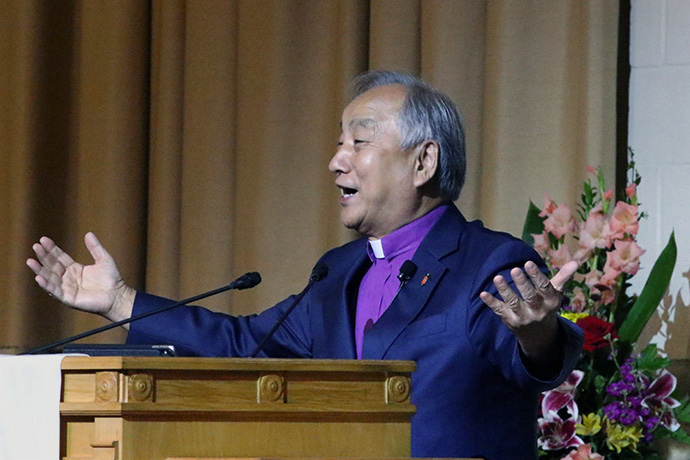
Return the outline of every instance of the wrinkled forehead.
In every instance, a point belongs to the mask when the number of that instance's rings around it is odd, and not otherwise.
[[[346,127],[352,129],[356,127],[361,127],[373,129],[382,123],[389,122],[397,123],[398,117],[405,101],[406,89],[403,85],[387,85],[374,88],[365,92],[356,98],[344,109],[342,118],[341,127]]]

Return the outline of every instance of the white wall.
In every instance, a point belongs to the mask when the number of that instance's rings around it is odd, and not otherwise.
[[[650,216],[640,225],[639,244],[648,250],[642,260],[642,268],[636,277],[635,289],[639,292],[656,258],[667,242],[671,232],[675,231],[678,250],[678,260],[668,295],[646,333],[649,337],[655,333],[653,341],[662,346],[671,357],[690,358],[690,248],[690,0],[633,0],[631,23],[631,62],[632,68],[630,94],[629,145],[633,148],[642,180],[638,195],[643,208]]]

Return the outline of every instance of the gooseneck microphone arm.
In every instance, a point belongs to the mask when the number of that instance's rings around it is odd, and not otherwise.
[[[210,297],[226,291],[235,289],[239,290],[251,288],[255,286],[261,282],[261,276],[256,272],[249,272],[227,285],[183,300],[160,308],[156,309],[85,332],[50,344],[21,353],[21,355],[37,354],[105,331],[157,314],[173,309],[177,307]]]
[[[280,327],[285,321],[288,316],[315,283],[325,278],[328,273],[328,268],[326,264],[319,262],[314,266],[307,285],[301,293],[296,297],[291,305],[285,311],[276,322],[272,328],[262,339],[253,351],[248,357],[252,358],[256,357],[266,343]]]

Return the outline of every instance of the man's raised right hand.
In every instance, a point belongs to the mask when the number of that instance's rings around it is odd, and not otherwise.
[[[28,259],[27,264],[36,275],[35,280],[46,292],[71,308],[99,314],[114,322],[131,317],[136,291],[125,284],[112,257],[101,244],[92,232],[85,234],[85,244],[94,260],[94,264],[86,266],[76,262],[48,237],[42,237],[32,248],[36,255],[36,259]]]

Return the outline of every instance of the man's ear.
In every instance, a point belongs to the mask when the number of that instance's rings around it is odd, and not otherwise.
[[[437,141],[425,141],[415,149],[415,159],[414,182],[415,187],[419,188],[430,182],[434,176],[438,167],[439,155],[439,147]]]

